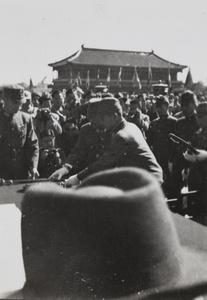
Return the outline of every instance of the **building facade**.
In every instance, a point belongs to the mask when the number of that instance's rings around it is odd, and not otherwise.
[[[183,84],[183,82],[177,80],[177,74],[187,67],[187,66],[174,63],[160,57],[153,52],[139,52],[129,51],[107,50],[90,48],[86,48],[82,45],[80,50],[68,57],[57,62],[48,64],[57,74],[56,79],[53,80],[53,89],[67,89],[74,86],[80,86],[85,91],[89,89],[93,89],[97,85],[102,84],[107,86],[111,92],[123,91],[130,92],[150,92],[152,85],[161,81],[164,83],[168,83],[173,89],[179,89]]]

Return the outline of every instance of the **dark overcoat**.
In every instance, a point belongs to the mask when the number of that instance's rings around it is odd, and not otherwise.
[[[37,168],[38,164],[39,154],[39,149],[38,140],[34,130],[32,118],[29,114],[19,111],[15,114],[11,116],[6,113],[2,108],[0,111],[0,178],[9,179],[24,179],[28,177],[28,172],[30,168]]]

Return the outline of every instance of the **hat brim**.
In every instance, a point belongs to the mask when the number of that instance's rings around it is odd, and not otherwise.
[[[24,197],[23,206],[22,231],[24,260],[27,277],[27,282],[24,289],[28,298],[33,292],[30,284],[34,282],[41,287],[43,276],[46,280],[46,286],[41,290],[43,297],[51,295],[51,288],[53,293],[57,287],[63,292],[62,296],[67,296],[75,288],[80,300],[93,290],[93,279],[99,283],[98,292],[103,290],[107,293],[102,298],[108,298],[116,292],[116,299],[138,299],[148,293],[161,291],[168,288],[175,288],[207,281],[207,232],[206,228],[183,217],[170,212],[158,183],[153,176],[145,171],[134,168],[119,168],[101,172],[88,177],[77,189],[64,189],[53,183],[38,184],[29,188]],[[107,274],[107,278],[103,277],[110,286],[102,286],[101,281],[98,281],[102,273]],[[116,277],[110,273],[113,268],[118,268]],[[168,256],[165,257],[165,250],[162,255],[158,252],[167,249]],[[145,274],[138,272],[140,265]],[[119,271],[122,277],[123,282],[119,282]],[[81,282],[81,288],[77,290],[79,279]],[[150,252],[154,257],[145,258]],[[74,281],[74,271],[78,274]],[[144,250],[139,249],[143,242]],[[121,259],[124,252],[126,247],[126,255]],[[70,272],[69,280],[65,273]],[[143,266],[142,259],[146,265],[146,270]],[[113,280],[117,285],[111,286]],[[145,277],[149,272],[149,278]],[[157,252],[155,256],[152,251]],[[154,235],[155,239],[150,240]],[[150,246],[146,242],[150,241]],[[119,270],[120,265],[123,269]],[[60,296],[57,292],[56,296]]]

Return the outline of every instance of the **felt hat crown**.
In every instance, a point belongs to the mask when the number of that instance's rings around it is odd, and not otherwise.
[[[54,183],[43,183],[31,186],[27,191],[24,198],[22,209],[22,234],[23,254],[26,276],[26,282],[23,292],[23,298],[77,299],[140,299],[152,291],[157,293],[166,288],[173,288],[207,281],[207,255],[201,251],[207,249],[205,242],[199,242],[198,232],[201,228],[207,237],[205,229],[180,216],[175,218],[168,208],[159,185],[154,177],[146,171],[135,168],[118,168],[97,173],[87,178],[78,188],[64,189]],[[190,229],[192,241],[181,241],[186,238],[185,227],[188,235]],[[195,242],[192,240],[195,233]]]

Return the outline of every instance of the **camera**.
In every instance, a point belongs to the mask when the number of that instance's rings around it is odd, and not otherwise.
[[[38,119],[41,121],[45,121],[45,122],[49,120],[50,120],[50,113],[51,113],[49,109],[40,109],[37,114]]]
[[[50,165],[51,165],[55,166],[60,164],[61,160],[60,156],[59,149],[51,149],[47,151],[47,156],[45,160],[45,164],[49,166]]]

